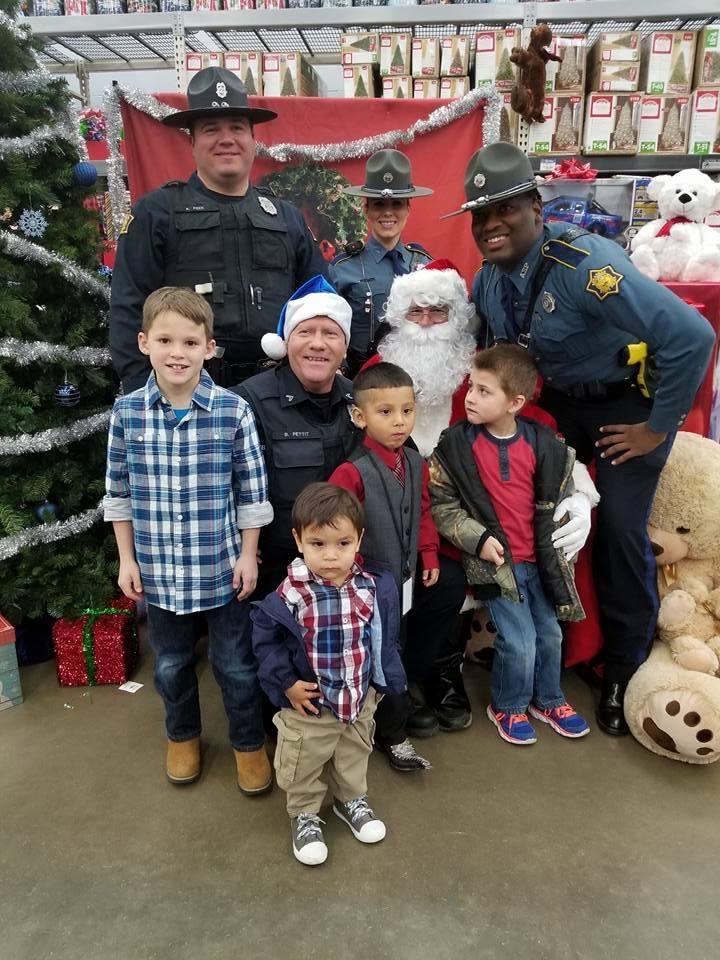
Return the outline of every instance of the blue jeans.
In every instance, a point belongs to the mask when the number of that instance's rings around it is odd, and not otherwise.
[[[261,712],[261,698],[255,658],[252,651],[249,604],[233,598],[228,604],[202,612],[208,624],[208,658],[221,691],[229,726],[229,740],[237,751],[255,751],[264,745],[265,738]],[[167,737],[179,743],[200,736],[201,720],[196,671],[196,615],[178,615],[148,603],[149,642],[155,654],[154,683],[165,704]]]
[[[497,630],[495,641],[495,655],[491,683],[491,699],[494,710],[514,714],[525,713],[531,700],[541,710],[553,708],[566,702],[560,686],[562,634],[552,605],[546,597],[535,563],[520,563],[514,569],[521,598],[519,603],[502,598],[486,601]]]

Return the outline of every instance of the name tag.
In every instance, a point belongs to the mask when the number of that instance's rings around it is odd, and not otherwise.
[[[406,615],[412,608],[413,597],[414,577],[409,577],[403,582],[402,589],[402,616]]]

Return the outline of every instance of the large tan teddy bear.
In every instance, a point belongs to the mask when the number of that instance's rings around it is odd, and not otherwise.
[[[624,706],[626,719],[635,738],[650,750],[668,758],[698,764],[709,764],[720,758],[720,444],[690,433],[679,433],[660,478],[648,528],[658,562],[660,605],[657,627],[657,640],[647,662],[641,666],[628,685]]]

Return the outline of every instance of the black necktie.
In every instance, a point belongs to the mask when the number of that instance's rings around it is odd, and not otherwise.
[[[506,320],[506,330],[513,340],[517,337],[518,331],[513,304],[513,299],[516,295],[516,291],[513,282],[506,273],[501,276],[500,288],[501,292],[501,305],[503,309]]]
[[[390,261],[393,271],[396,276],[407,274],[409,271],[404,262],[401,253],[397,248],[388,251],[385,255]]]

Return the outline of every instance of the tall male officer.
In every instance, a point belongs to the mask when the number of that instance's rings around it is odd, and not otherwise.
[[[170,115],[162,121],[168,126],[189,128],[196,169],[187,182],[173,181],[139,199],[122,229],[113,276],[110,318],[110,345],[113,362],[127,392],[144,385],[150,366],[136,346],[144,300],[154,289],[167,285],[190,287],[206,296],[214,311],[216,339],[224,354],[208,363],[216,382],[228,387],[255,373],[264,355],[259,344],[262,335],[275,329],[281,308],[295,288],[314,275],[327,273],[327,267],[300,212],[291,204],[249,184],[255,153],[254,125],[275,119],[276,112],[249,106],[244,84],[233,74],[225,69],[207,68],[192,78],[188,88],[188,109]]]
[[[499,142],[474,153],[464,174],[467,202],[455,213],[472,212],[472,236],[485,261],[472,286],[477,311],[487,326],[486,340],[516,341],[530,350],[544,380],[540,403],[557,418],[558,427],[583,462],[595,460],[600,497],[594,558],[596,581],[605,646],[605,672],[597,716],[600,728],[611,735],[627,734],[622,707],[627,682],[648,653],[655,626],[658,606],[655,566],[646,527],[659,476],[678,426],[683,422],[704,375],[715,339],[708,321],[664,287],[640,274],[618,244],[566,224],[543,224],[542,205],[530,163],[517,147]],[[643,341],[654,362],[658,382],[652,398],[644,395],[637,380],[638,367],[627,367],[626,346]]]
[[[391,149],[377,151],[366,162],[365,185],[344,188],[345,194],[362,197],[369,235],[367,242],[356,240],[347,245],[344,253],[334,258],[329,271],[330,279],[340,295],[350,303],[353,311],[351,338],[347,358],[348,376],[353,377],[370,355],[390,289],[395,276],[409,273],[433,258],[420,244],[401,242],[401,236],[409,216],[410,198],[432,195],[432,189],[413,186],[410,161],[402,152]]]

